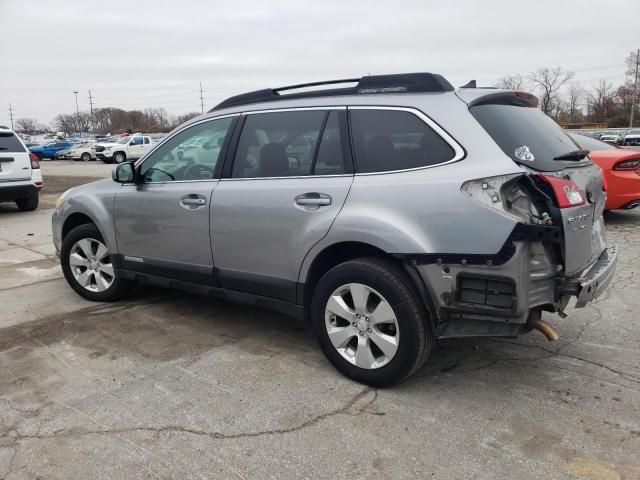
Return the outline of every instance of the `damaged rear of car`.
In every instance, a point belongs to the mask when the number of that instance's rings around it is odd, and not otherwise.
[[[616,245],[607,247],[604,232],[603,212],[606,199],[606,190],[600,169],[589,160],[587,151],[583,151],[555,122],[538,109],[536,97],[527,93],[469,89],[462,89],[457,94],[468,106],[470,113],[506,155],[523,169],[521,173],[486,177],[465,181],[461,189],[464,194],[497,214],[517,219],[517,224],[496,255],[451,255],[436,258],[418,267],[433,290],[433,296],[438,300],[440,319],[438,327],[440,337],[479,336],[513,336],[535,329],[540,330],[551,341],[559,337],[553,327],[541,319],[541,311],[558,313],[562,317],[571,297],[577,297],[575,308],[584,307],[607,287],[615,271],[616,259]]]

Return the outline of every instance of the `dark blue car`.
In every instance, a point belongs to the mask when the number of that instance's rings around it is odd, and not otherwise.
[[[62,150],[67,149],[74,145],[70,143],[65,141],[54,141],[49,143],[29,148],[30,152],[34,153],[39,159],[46,158],[54,159],[56,153]]]

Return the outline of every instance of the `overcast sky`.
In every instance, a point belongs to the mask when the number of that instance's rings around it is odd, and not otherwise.
[[[0,0],[0,124],[9,123],[8,104],[13,104],[15,118],[30,117],[48,124],[56,114],[75,112],[74,90],[78,92],[80,110],[89,110],[88,89],[93,93],[96,108],[111,106],[125,108],[165,107],[172,114],[200,110],[199,81],[205,92],[205,108],[210,108],[226,97],[244,91],[308,81],[359,76],[364,74],[428,71],[444,74],[456,87],[474,78],[489,86],[504,74],[527,73],[541,66],[561,66],[576,72],[576,78],[592,85],[602,78],[614,83],[624,82],[624,59],[632,49],[640,47],[640,0],[560,0],[529,2],[484,0],[480,1],[350,1],[346,0],[296,1],[169,1],[69,0],[60,1]]]

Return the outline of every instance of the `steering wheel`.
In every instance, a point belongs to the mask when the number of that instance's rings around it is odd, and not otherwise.
[[[204,180],[212,178],[214,171],[211,167],[201,164],[196,164],[189,165],[184,172],[183,176],[183,180]],[[197,176],[192,177],[193,173]]]
[[[147,179],[151,179],[152,172],[156,171],[167,176],[168,177],[173,181],[175,180],[175,177],[170,173],[166,171],[159,168],[153,167],[149,168],[145,173],[144,176],[145,180]]]

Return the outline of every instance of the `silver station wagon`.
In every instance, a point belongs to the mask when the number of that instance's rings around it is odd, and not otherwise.
[[[616,265],[616,248],[605,243],[603,216],[606,193],[600,170],[562,129],[538,109],[536,96],[523,92],[475,88],[473,82],[457,90],[439,74],[419,73],[367,77],[255,91],[229,98],[204,115],[180,126],[139,160],[118,165],[111,179],[73,188],[59,198],[53,218],[53,237],[68,284],[85,299],[112,302],[127,292],[132,282],[144,282],[273,309],[311,322],[323,352],[337,369],[354,380],[379,387],[401,382],[424,364],[437,338],[480,336],[512,337],[537,329],[553,340],[558,332],[540,317],[543,311],[565,316],[570,298],[576,297],[575,308],[583,307],[608,287]]]

